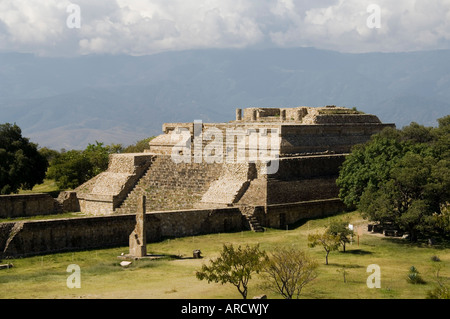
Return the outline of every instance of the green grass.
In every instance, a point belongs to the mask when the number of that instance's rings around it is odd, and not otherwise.
[[[59,193],[59,189],[54,180],[45,179],[42,184],[36,185],[30,190],[22,190],[24,189],[19,190],[19,194],[41,193],[45,193],[54,194]]]
[[[260,244],[260,248],[270,252],[281,246],[293,246],[306,251],[319,262],[318,277],[302,291],[301,298],[315,299],[320,298],[360,298],[377,299],[384,298],[420,299],[426,297],[427,292],[435,287],[434,273],[436,265],[443,265],[440,274],[450,285],[450,249],[444,245],[429,247],[424,244],[411,244],[407,241],[366,234],[359,238],[359,247],[356,241],[347,246],[347,252],[331,252],[329,258],[329,265],[325,265],[325,254],[321,247],[307,248],[307,235],[324,229],[334,218],[349,217],[354,225],[365,223],[356,211],[337,216],[303,222],[288,230],[268,229],[265,233],[244,232],[217,234],[171,239],[147,245],[148,252],[166,256],[157,260],[142,260],[133,262],[128,268],[121,267],[117,256],[128,251],[128,247],[74,252],[5,260],[13,264],[13,268],[0,270],[0,298],[211,298],[222,298],[239,299],[240,295],[234,286],[210,283],[196,279],[194,272],[210,259],[219,256],[223,243],[244,244]],[[368,275],[367,266],[371,264],[378,264],[381,270],[381,288],[368,289],[366,282]],[[69,274],[66,270],[69,264],[78,264],[81,270],[81,288],[68,288],[65,283]],[[266,293],[269,298],[280,298],[278,295],[260,288],[261,280],[257,274],[250,281],[248,298]],[[413,265],[417,268],[426,283],[422,285],[409,284],[406,279],[409,269]],[[191,259],[193,249],[201,249],[203,259]],[[340,271],[344,266],[346,270],[346,284]],[[430,261],[433,255],[439,256],[440,262]]]
[[[56,219],[69,218],[77,218],[81,217],[88,216],[87,214],[80,212],[68,212],[64,213],[54,214],[42,215],[28,216],[9,218],[4,218],[0,219],[0,223],[4,222],[8,222],[36,220]]]

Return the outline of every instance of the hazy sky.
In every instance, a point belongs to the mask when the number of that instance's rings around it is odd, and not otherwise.
[[[228,0],[9,0],[0,0],[0,52],[28,52],[50,56],[104,53],[140,55],[172,50],[208,48],[285,47],[307,46],[344,52],[403,51],[450,49],[450,0]],[[79,11],[69,4],[79,5]],[[78,29],[77,20],[81,23]]]

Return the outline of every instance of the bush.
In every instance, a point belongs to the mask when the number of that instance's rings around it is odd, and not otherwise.
[[[439,257],[435,255],[431,257],[431,261],[438,262],[440,262],[441,261]]]
[[[409,272],[407,276],[407,280],[409,283],[416,284],[424,284],[425,282],[420,275],[418,270],[413,266],[411,266]]]
[[[450,291],[449,287],[445,285],[443,280],[440,276],[439,273],[442,266],[443,265],[441,265],[437,267],[436,275],[437,287],[430,291],[428,291],[427,295],[427,299],[450,299]]]

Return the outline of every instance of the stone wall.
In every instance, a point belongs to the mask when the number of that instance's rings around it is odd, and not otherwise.
[[[129,237],[135,226],[135,215],[122,215],[100,216],[78,218],[0,223],[0,254],[0,258],[26,256],[87,249],[128,246]],[[146,232],[147,242],[154,242],[167,238],[190,236],[212,233],[239,231],[249,229],[239,207],[230,207],[231,208],[189,210],[146,213]],[[254,207],[254,214],[260,224],[266,227],[281,228],[305,218],[316,218],[334,214],[343,210],[343,204],[337,199],[315,201],[276,205],[258,206]]]
[[[307,154],[328,152],[329,153],[349,153],[353,145],[367,142],[373,134],[378,133],[386,127],[395,127],[395,124],[383,124],[374,116],[362,114],[354,114],[352,115],[319,115],[315,117],[320,123],[307,124],[299,122],[282,122],[278,121],[264,122],[239,122],[210,124],[206,123],[202,124],[203,140],[199,142],[193,136],[193,132],[182,123],[173,124],[167,132],[153,139],[150,143],[150,153],[170,155],[170,154],[180,152],[185,155],[192,154],[195,150],[194,145],[201,145],[202,154],[206,146],[212,147],[212,142],[206,138],[205,132],[215,130],[220,133],[221,144],[223,148],[222,153],[228,157],[229,149],[233,149],[234,154],[233,158],[238,158],[237,152],[241,154],[245,153],[247,159],[258,144],[257,139],[263,136],[271,148],[270,143],[280,143],[280,145],[273,145],[272,150],[281,157],[288,154]],[[178,133],[181,129],[186,129],[185,135]]]
[[[288,181],[309,179],[334,176],[339,175],[339,169],[345,159],[346,155],[342,154],[336,155],[305,156],[280,158],[278,162],[278,169],[276,173],[269,175],[269,178],[279,180]]]
[[[41,215],[54,214],[58,212],[58,205],[54,198],[47,194],[26,194],[22,195],[0,195],[0,218],[11,218]]]
[[[267,204],[273,204],[290,203],[303,201],[318,200],[333,198],[337,198],[340,190],[336,184],[336,177],[327,177],[325,178],[320,178],[289,181],[281,181],[273,180],[268,183],[267,188]]]
[[[345,205],[338,199],[324,199],[326,200],[308,201],[296,203],[280,204],[269,205],[266,207],[266,211],[264,215],[260,213],[256,215],[260,222],[264,227],[281,228],[285,228],[286,226],[294,224],[300,220],[326,217],[346,210]]]
[[[62,212],[78,212],[80,211],[80,207],[76,192],[74,191],[61,191],[57,199],[58,202],[61,208]]]
[[[361,144],[367,142],[373,134],[378,133],[386,127],[396,127],[392,124],[370,123],[330,123],[326,124],[298,125],[281,125],[281,136],[280,157],[284,154],[301,154],[327,152],[330,153],[350,153],[352,146],[356,144]]]
[[[32,255],[98,248],[127,246],[129,237],[135,226],[135,215],[96,216],[92,217],[59,219],[35,221],[24,221],[13,223],[0,223],[0,253],[3,252],[3,258],[8,257],[27,256]],[[238,208],[225,208],[222,209],[188,210],[184,211],[154,212],[146,214],[146,232],[147,242],[154,242],[166,238],[189,236],[211,233],[237,231],[243,228],[242,216]],[[13,229],[21,223],[17,232],[12,234]]]

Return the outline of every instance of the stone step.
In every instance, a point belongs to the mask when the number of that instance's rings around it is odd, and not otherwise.
[[[244,214],[244,216],[248,222],[250,229],[255,232],[263,232],[264,230],[264,229],[260,224],[256,217],[255,217],[252,215],[250,215]]]
[[[201,163],[195,163],[191,164],[183,163],[177,164],[171,161],[170,156],[156,157],[152,164],[125,199],[117,210],[121,212],[128,211],[135,211],[137,204],[139,198],[143,195],[147,195],[147,200],[146,204],[149,210],[156,208],[162,208],[166,209],[175,208],[193,208],[193,204],[201,200],[201,196],[209,187],[210,182],[216,179],[222,170],[221,165],[212,165]]]

